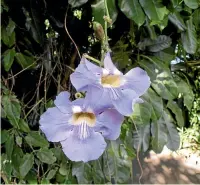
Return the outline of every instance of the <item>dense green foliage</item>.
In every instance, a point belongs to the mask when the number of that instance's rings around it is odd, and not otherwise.
[[[177,150],[180,146],[180,136],[177,130],[182,130],[183,142],[191,136],[188,140],[200,145],[200,137],[199,133],[200,125],[200,93],[200,0],[194,0],[117,0],[98,0],[94,1],[82,0],[41,1],[37,0],[22,1],[4,0],[1,4],[1,10],[2,24],[1,29],[2,51],[2,65],[1,88],[2,93],[1,110],[2,123],[1,138],[1,148],[2,152],[1,161],[1,177],[5,183],[62,183],[66,184],[77,183],[106,183],[110,182],[121,183],[131,183],[132,168],[132,161],[136,156],[137,150],[143,152],[152,149],[156,152],[161,152],[165,144],[170,150]],[[53,106],[53,101],[58,92],[65,90],[69,91],[74,95],[75,91],[69,81],[69,76],[79,63],[80,59],[77,50],[69,37],[70,33],[81,54],[86,53],[95,58],[101,59],[108,48],[106,42],[98,40],[98,34],[102,34],[102,30],[92,30],[92,21],[100,22],[104,29],[108,28],[109,45],[112,52],[113,60],[124,73],[137,65],[146,70],[151,79],[151,86],[142,98],[144,103],[135,105],[135,110],[132,116],[125,119],[121,129],[121,134],[118,140],[109,142],[106,152],[97,160],[87,163],[77,163],[69,161],[62,151],[60,145],[56,143],[49,143],[39,129],[38,121],[41,114],[49,107]],[[66,24],[69,34],[65,31],[65,14],[66,16]],[[186,133],[185,128],[192,126],[191,130]],[[106,1],[108,10],[105,6]]]

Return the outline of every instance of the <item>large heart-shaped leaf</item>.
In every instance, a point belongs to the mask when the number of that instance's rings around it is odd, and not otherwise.
[[[94,21],[99,22],[103,27],[104,25],[104,21],[103,17],[106,15],[106,11],[105,4],[104,0],[97,0],[91,5],[92,9],[92,13],[94,17]],[[107,2],[108,12],[109,10],[109,15],[112,20],[112,24],[116,21],[118,13],[117,6],[116,8],[115,0],[110,0],[105,2]],[[110,26],[108,23],[108,27]]]
[[[186,21],[187,30],[186,31],[181,33],[181,38],[183,46],[183,47],[187,53],[194,54],[196,52],[197,48],[197,37],[195,27],[193,24],[193,19],[191,16],[190,19]]]
[[[145,15],[138,1],[139,0],[130,0],[128,1],[124,0],[120,0],[118,1],[119,7],[124,14],[130,19],[134,21],[135,21],[135,23],[139,26],[141,26],[145,21]]]

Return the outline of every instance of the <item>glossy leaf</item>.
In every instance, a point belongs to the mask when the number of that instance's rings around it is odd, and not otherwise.
[[[183,46],[183,47],[187,53],[194,54],[196,52],[197,46],[197,37],[195,27],[193,24],[193,21],[192,16],[190,19],[186,21],[187,30],[186,31],[181,33],[181,39]]]
[[[171,12],[168,17],[171,22],[181,31],[185,31],[187,28],[181,16],[180,17],[180,13],[176,11],[172,12]]]
[[[171,110],[175,115],[178,125],[178,126],[182,128],[184,125],[184,121],[182,111],[179,107],[176,102],[172,101],[170,101],[167,103],[167,107],[171,109]]]
[[[21,177],[25,177],[32,167],[34,163],[34,158],[33,154],[27,154],[29,153],[25,154],[21,162],[19,169]]]
[[[12,49],[5,50],[7,51],[3,53],[3,58],[4,56],[3,62],[5,71],[9,71],[13,63],[15,54],[15,49],[14,48]]]
[[[123,0],[119,0],[118,3],[119,7],[124,14],[130,19],[134,21],[139,27],[145,22],[145,15],[138,1],[139,0],[128,0],[130,1]]]
[[[78,7],[86,3],[87,3],[88,0],[69,0],[68,2],[72,7],[73,8]]]
[[[189,8],[193,9],[197,9],[199,6],[199,1],[197,0],[184,0],[184,2]]]
[[[93,18],[94,16],[94,21],[98,22],[99,23],[104,27],[104,21],[103,17],[106,15],[106,11],[105,7],[104,0],[96,0],[92,5],[91,3]],[[109,15],[112,20],[112,24],[116,21],[118,13],[117,6],[116,8],[115,0],[110,0],[105,2],[107,2],[108,12],[109,10]],[[108,24],[108,28],[110,25],[111,24]]]
[[[10,36],[9,34],[4,26],[2,26],[1,31],[1,38],[5,45],[7,45],[9,48],[13,46],[14,45],[16,40],[15,41],[16,37],[15,39],[15,32],[13,31]]]
[[[53,152],[50,152],[52,151],[46,148],[43,149],[40,149],[37,153],[37,157],[39,158],[41,162],[48,164],[54,164],[52,163],[56,162],[56,158],[53,154]]]
[[[10,17],[9,21],[8,26],[7,24],[6,30],[8,34],[8,36],[11,36],[15,28],[15,24]]]
[[[156,1],[152,0],[147,0],[149,1],[143,0],[139,0],[139,2],[143,8],[143,9],[150,20],[154,21],[158,21],[158,22],[164,19],[165,15],[169,14],[168,13],[168,11],[166,7],[161,4],[158,4]]]
[[[48,141],[41,135],[36,131],[31,131],[25,138],[26,142],[30,145],[36,147],[48,147],[49,145]]]

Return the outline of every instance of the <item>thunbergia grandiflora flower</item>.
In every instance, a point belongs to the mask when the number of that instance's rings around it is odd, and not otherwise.
[[[133,113],[133,107],[134,103],[141,103],[143,102],[139,97],[146,92],[150,85],[150,79],[145,71],[138,67],[132,69],[124,75],[118,70],[111,60],[110,53],[107,53],[104,60],[104,69],[98,66],[93,64],[83,57],[79,65],[76,69],[74,73],[71,74],[70,78],[73,85],[77,91],[87,91],[92,87],[97,87],[93,93],[99,94],[99,100],[104,108],[113,107],[123,115],[128,116]]]
[[[97,101],[98,98],[94,92],[96,91],[95,87],[88,92],[85,98],[81,98],[71,102],[69,99],[70,95],[68,92],[62,92],[57,96],[55,102],[54,100],[55,107],[49,108],[46,112],[42,114],[39,122],[40,124],[40,128],[44,133],[49,141],[54,142],[60,142],[62,146],[63,150],[65,154],[70,160],[75,161],[81,161],[85,162],[97,159],[101,156],[105,149],[107,144],[104,139],[105,138],[109,140],[115,140],[119,137],[121,125],[124,117],[114,109],[107,109],[102,111],[101,105]]]

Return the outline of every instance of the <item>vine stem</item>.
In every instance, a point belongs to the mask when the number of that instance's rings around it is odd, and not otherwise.
[[[100,64],[102,63],[98,60],[86,54],[83,54],[84,57],[93,61],[98,64]]]
[[[81,55],[77,46],[75,42],[69,33],[69,32],[66,25],[67,15],[68,9],[68,7],[65,15],[64,24],[65,30],[70,39],[73,43],[75,47],[80,58],[81,60]]]

